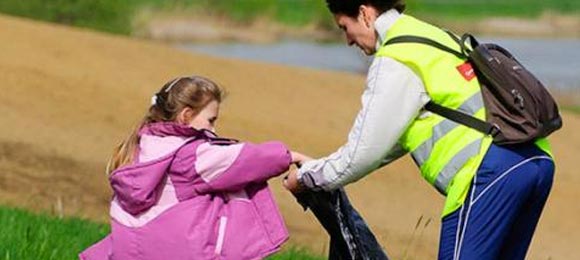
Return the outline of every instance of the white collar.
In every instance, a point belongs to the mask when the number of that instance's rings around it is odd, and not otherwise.
[[[376,49],[378,50],[384,41],[386,36],[387,32],[398,19],[402,15],[395,9],[391,9],[387,11],[378,16],[374,23],[375,30],[378,36],[377,38]]]

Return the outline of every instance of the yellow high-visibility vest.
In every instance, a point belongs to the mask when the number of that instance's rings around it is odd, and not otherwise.
[[[427,113],[415,119],[406,130],[398,142],[409,152],[420,169],[422,176],[441,193],[447,197],[442,215],[446,216],[461,207],[466,197],[472,180],[486,153],[492,142],[492,137],[432,113]],[[480,84],[476,77],[471,77],[466,73],[465,68],[469,68],[465,61],[453,55],[424,44],[416,43],[399,43],[401,44],[383,45],[377,50],[376,57],[390,57],[406,65],[421,79],[431,100],[440,105],[461,111],[485,121],[486,113],[480,89]],[[431,39],[455,50],[460,51],[459,45],[445,32],[441,29],[403,14],[387,32],[384,42],[398,36],[408,35],[421,36]],[[540,138],[537,143],[542,149],[550,153],[548,141]]]

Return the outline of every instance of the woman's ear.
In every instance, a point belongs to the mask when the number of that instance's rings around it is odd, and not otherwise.
[[[366,27],[370,29],[374,27],[374,22],[377,18],[377,14],[376,10],[372,7],[364,5],[359,6],[359,16],[362,21]]]
[[[189,107],[185,107],[178,114],[176,119],[178,123],[188,125],[193,120],[194,116],[194,110]]]

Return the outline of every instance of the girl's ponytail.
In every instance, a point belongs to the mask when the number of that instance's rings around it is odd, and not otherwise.
[[[175,79],[165,84],[158,93],[153,96],[151,105],[147,114],[133,130],[128,137],[115,148],[111,157],[107,165],[106,171],[108,175],[118,168],[133,162],[137,152],[140,139],[139,132],[141,128],[148,124],[158,122],[171,122],[175,121],[178,114],[181,110],[187,107],[191,108],[197,113],[203,109],[207,104],[214,100],[221,103],[224,93],[217,84],[206,78],[197,76],[191,77],[183,77]]]
[[[129,136],[116,147],[113,151],[113,153],[107,164],[106,171],[107,175],[110,175],[113,171],[122,166],[128,164],[132,162],[140,140],[139,139],[138,131],[146,124],[146,120],[144,118],[141,123],[131,132]]]

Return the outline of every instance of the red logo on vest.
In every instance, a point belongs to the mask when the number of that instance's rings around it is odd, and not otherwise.
[[[472,66],[469,62],[466,62],[456,67],[459,72],[467,81],[471,81],[476,76],[474,70]]]

